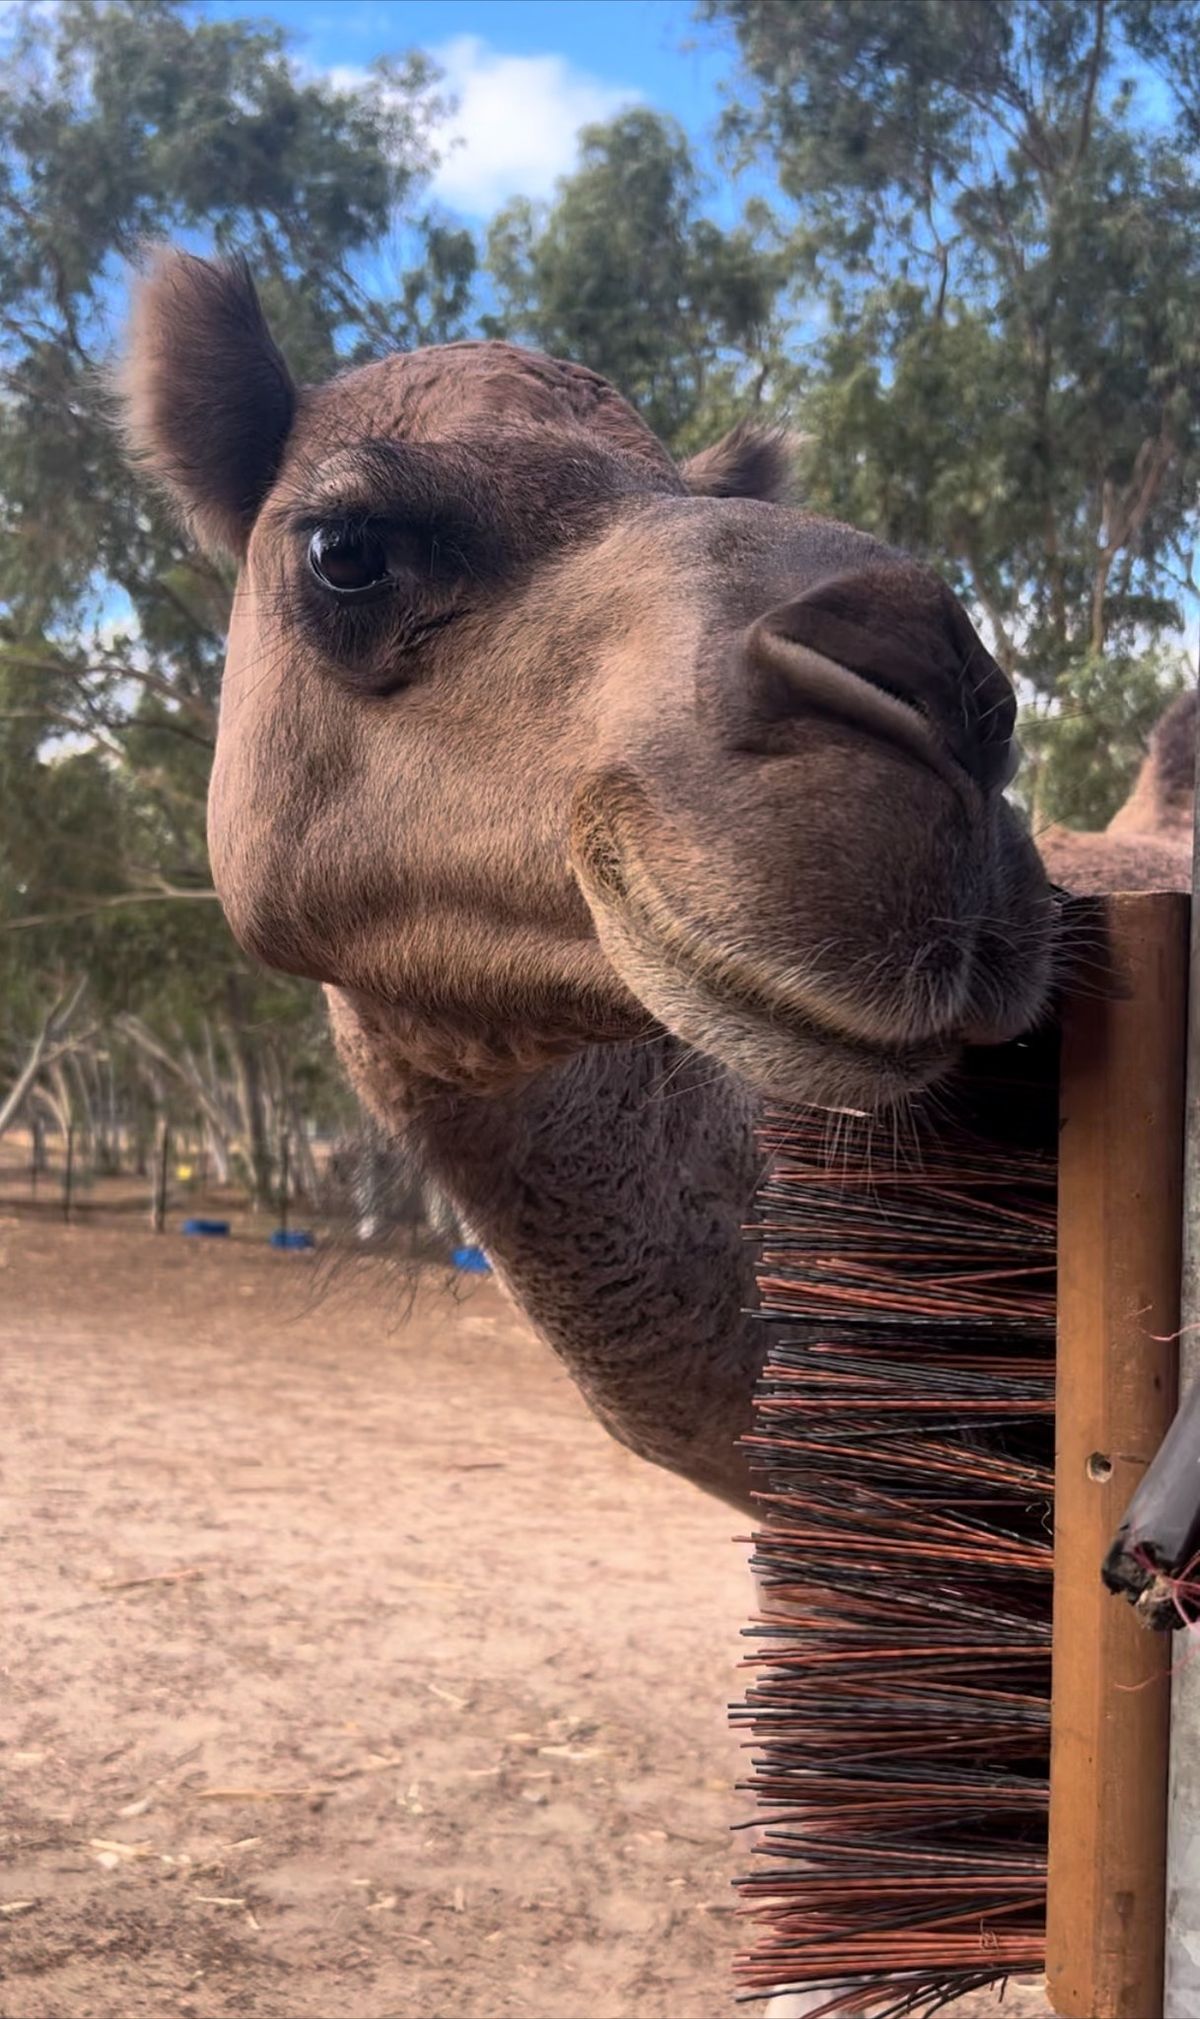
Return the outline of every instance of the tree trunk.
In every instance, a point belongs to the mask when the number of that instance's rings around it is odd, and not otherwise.
[[[0,1138],[14,1121],[42,1070],[48,1051],[64,1034],[77,1007],[85,984],[82,978],[67,997],[59,997],[47,1014],[8,1093],[0,1103]]]
[[[39,1105],[49,1117],[53,1129],[60,1134],[65,1135],[68,1119],[66,1112],[62,1107],[57,1090],[44,1079],[35,1086],[30,1100]],[[47,1153],[45,1168],[49,1169],[49,1157]]]
[[[118,1027],[138,1048],[145,1060],[158,1067],[184,1086],[208,1122],[223,1136],[228,1135],[228,1118],[221,1105],[209,1090],[197,1068],[184,1049],[181,1057],[177,1056],[135,1016],[125,1015],[118,1020]],[[151,1081],[155,1084],[155,1076],[151,1073]],[[156,1105],[164,1105],[160,1097]]]
[[[392,1200],[388,1159],[383,1147],[370,1139],[359,1148],[351,1186],[358,1239],[368,1243],[379,1237],[386,1227]]]
[[[61,1133],[65,1140],[75,1121],[73,1094],[60,1060],[55,1059],[47,1071],[48,1086],[46,1090]]]
[[[162,1232],[165,1226],[169,1181],[170,1133],[167,1119],[165,1115],[159,1118],[156,1136],[152,1181],[151,1224],[153,1232]]]
[[[240,975],[233,973],[228,976],[226,992],[230,1016],[224,1034],[235,1075],[239,1106],[247,1147],[250,1186],[254,1205],[258,1207],[270,1203],[272,1183],[272,1160],[268,1134],[260,1059],[245,1030],[246,1015]]]
[[[208,1116],[203,1116],[203,1134],[205,1154],[211,1158],[215,1182],[223,1187],[230,1183],[230,1161],[227,1137],[216,1130]]]
[[[104,1167],[109,1175],[118,1175],[121,1169],[121,1131],[115,1072],[111,1053],[106,1051],[99,1063],[100,1087],[100,1110]]]
[[[75,1117],[77,1136],[77,1154],[90,1169],[95,1166],[95,1116],[91,1090],[82,1060],[78,1054],[68,1054],[63,1064],[69,1069],[67,1076],[73,1090],[72,1109]]]
[[[289,1098],[284,1110],[285,1125],[290,1128],[292,1173],[296,1195],[311,1203],[316,1198],[319,1182],[316,1164],[304,1119],[294,1100]]]

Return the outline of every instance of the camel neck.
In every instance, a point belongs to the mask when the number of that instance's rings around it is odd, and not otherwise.
[[[744,1233],[756,1184],[755,1101],[742,1084],[712,1062],[665,1035],[646,1042],[594,1048],[540,1074],[518,1092],[486,1098],[454,1094],[422,1107],[406,1129],[407,1138],[488,1251],[499,1276],[541,1336],[560,1356],[604,1427],[632,1449],[740,1505],[748,1505],[745,1467],[733,1441],[749,1425],[753,1387],[763,1349],[761,1327],[744,1313],[753,1298],[752,1259]]]

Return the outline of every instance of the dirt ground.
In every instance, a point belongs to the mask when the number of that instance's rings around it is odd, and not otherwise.
[[[624,1454],[592,1423],[565,1377],[484,1278],[456,1296],[430,1280],[409,1314],[379,1264],[350,1259],[331,1278],[320,1258],[271,1253],[260,1230],[223,1243],[154,1235],[129,1213],[95,1211],[73,1227],[0,1196],[0,1458],[5,1492],[0,1709],[0,2011],[6,2019],[148,2019],[258,2014],[267,2019],[500,2019],[708,2019],[730,2012],[729,1961],[739,1937],[729,1885],[746,1852],[731,1834],[738,1755],[724,1718],[750,1596],[736,1515]],[[1007,2015],[1043,2010],[1009,1993]]]

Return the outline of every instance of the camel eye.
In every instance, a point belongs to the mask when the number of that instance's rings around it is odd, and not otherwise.
[[[323,586],[340,596],[353,595],[378,587],[389,579],[391,573],[387,551],[382,539],[368,530],[337,526],[318,528],[311,536],[308,552],[309,568]]]

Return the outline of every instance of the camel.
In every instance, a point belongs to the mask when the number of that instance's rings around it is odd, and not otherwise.
[[[1110,836],[1047,835],[1039,853],[1005,792],[1014,772],[1014,693],[959,602],[933,570],[861,533],[790,505],[786,443],[745,425],[680,468],[612,386],[585,368],[501,343],[462,343],[379,359],[315,387],[295,385],[243,267],[159,250],[136,289],[122,381],[130,449],[205,546],[239,563],[208,816],[214,880],[235,937],[265,964],[324,984],[336,1046],[367,1109],[421,1158],[605,1428],[633,1451],[746,1510],[754,1505],[741,1452],[763,1348],[746,1233],[760,1166],[754,1127],[765,1098],[898,1112],[946,1074],[964,1045],[1003,1041],[1032,1027],[1050,1002],[1061,954],[1056,884],[1188,883],[1187,843],[1165,824],[1160,748]]]
[[[1148,751],[1129,797],[1102,833],[1082,833],[1053,824],[1038,835],[1039,851],[1056,883],[1077,895],[1103,895],[1112,891],[1171,890],[1186,892],[1191,890],[1197,734],[1197,693],[1192,689],[1177,697],[1163,712],[1153,731]]]

